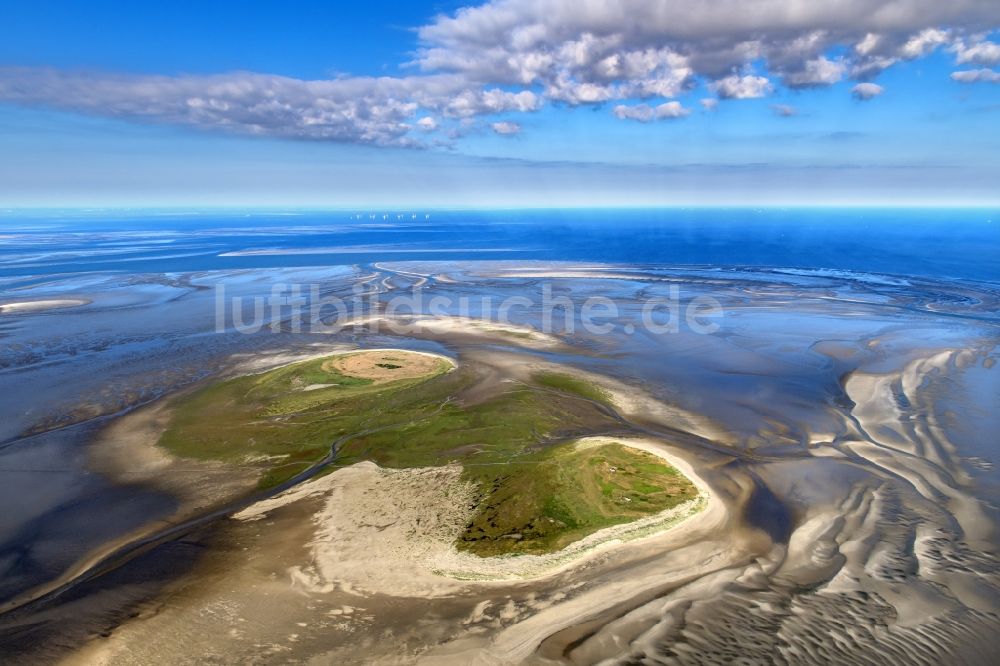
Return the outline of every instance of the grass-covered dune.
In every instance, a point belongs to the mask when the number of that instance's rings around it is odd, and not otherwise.
[[[536,374],[530,383],[506,383],[489,399],[463,404],[461,394],[476,382],[475,373],[442,357],[399,350],[351,352],[294,364],[263,373],[222,381],[173,399],[171,421],[158,443],[178,456],[222,461],[260,469],[260,487],[274,486],[326,457],[335,443],[339,451],[332,468],[368,459],[384,467],[402,468],[435,466],[458,462],[480,490],[474,515],[456,544],[460,549],[481,555],[550,552],[604,527],[633,520],[667,509],[698,494],[691,482],[654,455],[614,444],[578,450],[573,439],[622,427],[607,406],[608,397],[599,387],[571,376],[552,373]]]
[[[480,482],[483,494],[475,515],[458,542],[459,549],[485,556],[516,552],[537,554],[555,551],[602,528],[632,521],[673,507],[696,496],[697,490],[688,479],[657,456],[615,443],[580,450],[571,442],[512,461],[502,472],[467,466],[465,472]]]

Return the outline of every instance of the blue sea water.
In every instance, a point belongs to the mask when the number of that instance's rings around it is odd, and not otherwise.
[[[1000,209],[899,209],[877,208],[812,209],[671,208],[667,209],[459,210],[375,211],[262,211],[222,210],[187,212],[172,210],[93,211],[67,210],[0,211],[0,275],[8,287],[27,283],[37,276],[89,272],[137,273],[201,271],[224,269],[355,264],[382,261],[423,260],[502,260],[573,261],[678,265],[745,266],[835,270],[1000,282]]]

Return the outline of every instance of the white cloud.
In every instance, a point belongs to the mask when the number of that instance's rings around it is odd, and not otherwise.
[[[900,50],[900,54],[904,57],[910,59],[922,57],[932,52],[938,47],[949,41],[949,31],[932,28],[928,28],[913,36],[904,43]]]
[[[97,115],[150,120],[244,134],[404,146],[420,145],[409,133],[413,128],[429,133],[439,126],[431,115],[418,115],[421,110],[436,111],[446,117],[460,119],[500,113],[535,111],[542,101],[534,92],[471,88],[461,75],[436,75],[400,78],[386,77],[361,77],[314,81],[248,73],[205,76],[153,76],[68,73],[50,69],[0,68],[0,100],[71,109]]]
[[[449,100],[443,101],[443,110],[447,115],[459,118],[468,118],[473,116],[513,111],[520,112],[536,111],[541,105],[541,101],[535,93],[526,90],[514,92],[494,88],[487,90],[466,89],[456,94]]]
[[[631,106],[623,105],[617,105],[613,110],[613,114],[620,119],[635,120],[641,122],[649,122],[653,120],[674,119],[685,117],[690,114],[690,110],[684,107],[677,101],[669,101],[653,107],[647,104],[639,104]]]
[[[702,107],[707,111],[713,111],[717,108],[719,100],[716,98],[703,98],[699,100]]]
[[[893,56],[875,55],[870,55],[855,61],[854,65],[851,67],[850,76],[856,79],[863,79],[870,78],[877,75],[900,61],[901,59]]]
[[[992,65],[1000,64],[1000,44],[988,40],[984,40],[970,44],[968,44],[963,40],[959,40],[951,49],[955,54],[955,59],[957,64],[969,64]]]
[[[873,58],[863,63],[845,63],[869,71],[900,59],[923,57],[956,35],[992,29],[1000,24],[1000,4],[992,0],[893,0],[843,0],[829,3],[809,0],[760,0],[750,3],[737,0],[698,0],[587,2],[579,0],[494,0],[438,18],[419,30],[422,45],[416,61],[428,71],[462,71],[474,77],[509,82],[548,84],[562,74],[578,81],[596,83],[599,79],[632,80],[644,75],[622,69],[625,59],[642,60],[652,53],[683,59],[683,63],[660,63],[661,70],[687,68],[693,73],[715,80],[760,58],[771,63],[772,73],[781,76],[807,70],[805,63],[821,58],[837,45],[852,48],[860,59]],[[828,72],[809,83],[818,84],[833,76]]]
[[[978,82],[995,83],[1000,83],[1000,72],[985,68],[973,70],[956,71],[951,74],[951,78],[956,81],[962,83],[974,83]]]
[[[522,128],[519,124],[508,121],[499,121],[491,124],[491,127],[496,134],[508,136],[511,135],[515,135],[520,133]]]
[[[851,92],[855,99],[866,101],[878,96],[884,92],[884,88],[880,85],[868,82],[863,82],[854,86],[851,90]]]
[[[734,74],[710,83],[709,88],[723,99],[739,99],[764,97],[773,91],[773,86],[766,77],[754,75],[740,75]]]
[[[596,103],[603,102],[618,96],[614,88],[607,85],[574,81],[564,76],[560,76],[546,87],[545,94],[547,98],[572,104]]]
[[[248,73],[202,76],[169,76],[90,74],[31,68],[1,68],[0,73],[0,99],[21,104],[53,106],[97,115],[148,120],[254,135],[370,143],[380,145],[414,145],[408,134],[418,108],[444,108],[465,85],[460,77],[442,76],[411,78],[352,78],[316,81],[305,81],[286,77]]]
[[[194,126],[203,129],[271,136],[390,145],[417,145],[442,131],[440,119],[469,120],[480,116],[537,111],[548,100],[575,105],[594,105],[612,102],[637,103],[670,102],[705,81],[719,98],[763,97],[774,91],[776,81],[793,88],[834,84],[848,75],[864,81],[900,61],[924,57],[945,45],[960,64],[993,65],[1000,61],[1000,46],[985,39],[1000,23],[1000,3],[995,0],[754,0],[605,0],[489,0],[439,17],[419,28],[414,64],[422,73],[403,77],[349,77],[312,81],[255,73],[166,76],[98,74],[27,68],[0,68],[0,101],[61,108],[99,115]],[[992,80],[991,69],[982,74],[955,72],[955,80]],[[748,73],[764,61],[768,71]],[[855,96],[866,100],[876,95],[857,92]],[[422,119],[432,118],[435,129]]]
[[[689,115],[690,110],[685,108],[677,101],[669,101],[656,106],[655,109],[657,119],[676,118],[680,118]]]
[[[635,120],[641,122],[650,122],[654,117],[654,112],[653,108],[646,104],[641,104],[633,106],[621,105],[614,106],[613,113],[619,120]]]
[[[854,48],[857,53],[861,55],[867,55],[875,50],[879,45],[882,39],[881,36],[875,33],[867,33],[862,39],[855,44]]]

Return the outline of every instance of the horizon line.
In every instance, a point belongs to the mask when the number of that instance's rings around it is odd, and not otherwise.
[[[246,211],[259,211],[266,212],[289,211],[372,213],[435,212],[466,211],[621,210],[748,209],[930,209],[983,209],[1000,208],[1000,200],[992,202],[916,203],[878,202],[840,203],[746,203],[712,204],[707,203],[663,204],[528,205],[512,206],[488,205],[442,205],[410,204],[383,206],[368,204],[349,205],[329,204],[191,204],[138,205],[134,204],[92,205],[82,204],[57,206],[35,205],[0,205],[0,214],[19,212],[70,212],[159,211],[171,212]]]

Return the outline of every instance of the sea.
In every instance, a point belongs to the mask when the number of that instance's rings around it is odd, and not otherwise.
[[[1000,280],[1000,208],[867,208],[714,208],[445,210],[242,210],[230,209],[0,210],[0,288],[14,288],[56,275],[86,273],[168,273],[256,268],[366,264],[380,261],[477,260],[597,262],[667,266],[773,267],[814,271],[840,271],[994,282]]]

